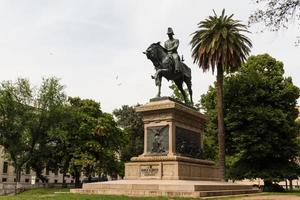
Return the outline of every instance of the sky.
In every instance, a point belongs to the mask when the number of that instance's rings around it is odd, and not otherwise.
[[[228,0],[224,1],[216,0],[63,0],[0,0],[0,81],[9,80],[13,81],[20,77],[29,79],[33,85],[39,86],[44,78],[55,76],[61,79],[61,84],[65,85],[65,92],[69,96],[93,99],[101,103],[102,111],[109,112],[124,105],[144,104],[156,95],[157,89],[151,77],[155,72],[153,65],[142,52],[152,43],[167,40],[167,28],[172,27],[175,33],[174,37],[180,40],[178,53],[184,56],[185,62],[192,70],[192,78],[194,97],[194,101],[198,101],[201,95],[207,92],[209,86],[216,80],[211,71],[203,73],[193,61],[191,57],[191,47],[189,43],[192,38],[191,34],[197,29],[197,23],[213,14],[213,8],[218,14],[225,8],[227,14],[234,14],[234,18],[238,19],[247,24],[249,15],[259,7],[253,0]],[[285,75],[293,78],[294,84],[300,87],[300,47],[295,47],[294,43],[299,32],[296,24],[291,23],[288,30],[273,32],[265,31],[261,33],[263,26],[257,25],[249,27],[251,34],[246,35],[251,39],[253,46],[251,55],[267,53],[284,63]],[[168,87],[171,83],[163,80],[162,96],[167,96],[172,93]]]

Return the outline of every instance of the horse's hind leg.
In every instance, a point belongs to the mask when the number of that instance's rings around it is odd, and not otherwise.
[[[192,95],[193,95],[192,89],[192,85],[191,78],[187,77],[184,77],[184,82],[186,83],[189,93],[190,99],[192,106],[194,104],[193,101]]]
[[[174,80],[175,83],[177,87],[180,91],[183,96],[185,103],[188,104],[187,97],[186,99],[186,94],[183,88],[183,80],[181,79],[177,80]]]

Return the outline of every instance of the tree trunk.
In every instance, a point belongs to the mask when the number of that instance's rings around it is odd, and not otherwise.
[[[62,180],[62,188],[67,188],[67,185],[65,179],[66,173],[64,170]]]
[[[219,151],[219,159],[220,175],[222,180],[224,181],[225,179],[225,143],[224,124],[223,104],[223,69],[222,65],[218,64],[217,69],[217,84],[216,82],[217,90],[217,103],[218,123],[218,131]]]
[[[78,174],[76,174],[75,179],[75,188],[81,188],[80,178]]]
[[[289,179],[289,190],[293,190],[293,186],[292,179]]]
[[[263,190],[264,192],[268,192],[272,191],[272,184],[273,184],[271,180],[267,179],[264,179],[264,183]]]
[[[77,168],[74,174],[75,174],[75,188],[80,188],[81,187],[80,176],[80,171],[77,171]]]
[[[16,182],[20,182],[21,180],[21,170],[16,167],[15,169],[16,175]]]

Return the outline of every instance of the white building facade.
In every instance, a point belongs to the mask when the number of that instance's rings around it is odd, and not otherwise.
[[[9,161],[5,159],[3,149],[3,147],[0,147],[0,183],[11,183],[16,182],[16,175],[14,167],[13,167]],[[47,177],[48,179],[47,183],[66,183],[70,184],[74,183],[75,180],[69,175],[65,176],[64,181],[63,180],[63,175],[58,172],[54,173],[46,169],[44,169],[43,175]],[[29,168],[24,169],[21,174],[21,179],[20,183],[26,183],[31,184],[40,183],[41,181],[36,176],[35,172]]]

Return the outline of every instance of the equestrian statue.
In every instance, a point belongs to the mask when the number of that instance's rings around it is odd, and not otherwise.
[[[172,28],[168,27],[167,34],[169,38],[165,43],[163,48],[159,42],[151,44],[144,53],[147,57],[147,58],[151,60],[155,68],[156,72],[152,77],[155,81],[156,86],[158,86],[158,92],[157,97],[160,97],[161,93],[161,87],[162,77],[165,77],[168,81],[173,80],[175,84],[183,96],[185,103],[188,104],[187,96],[183,88],[183,81],[187,86],[188,90],[191,104],[193,105],[192,95],[191,70],[188,66],[183,63],[183,58],[181,61],[177,51],[179,44],[179,40],[173,37],[174,33]]]

